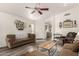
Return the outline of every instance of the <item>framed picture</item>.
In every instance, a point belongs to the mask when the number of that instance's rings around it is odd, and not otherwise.
[[[66,28],[72,28],[73,26],[73,21],[72,21],[68,19],[67,20],[63,22],[63,27]]]

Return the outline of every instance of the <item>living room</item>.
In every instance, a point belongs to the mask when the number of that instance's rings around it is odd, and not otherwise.
[[[0,3],[0,28],[1,26],[0,33],[1,33],[0,36],[0,56],[78,56],[79,46],[77,46],[79,44],[78,40],[79,36],[78,38],[79,32],[79,16],[78,18],[79,14],[78,12],[79,10],[79,3]],[[76,48],[73,47],[73,49],[71,46],[73,45],[74,46],[76,45]],[[70,46],[71,48],[69,48]],[[75,53],[74,51],[75,49]],[[65,51],[67,52],[64,52]]]

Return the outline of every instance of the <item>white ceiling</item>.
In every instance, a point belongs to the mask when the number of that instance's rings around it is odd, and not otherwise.
[[[62,3],[40,3],[40,5],[36,3],[35,4],[33,3],[0,3],[0,10],[1,12],[5,12],[11,14],[24,17],[27,17],[31,19],[42,19],[43,17],[43,19],[52,15],[55,13],[56,14],[63,12],[69,9],[73,8],[77,6],[79,6],[79,4],[75,3],[66,4]],[[42,11],[43,13],[43,15],[38,14],[37,12],[33,14],[31,14],[29,13],[33,10],[29,9],[26,9],[25,6],[33,7],[37,6],[42,7],[48,7],[49,9],[49,11]]]

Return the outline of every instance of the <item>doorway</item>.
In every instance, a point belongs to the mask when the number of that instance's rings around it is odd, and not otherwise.
[[[45,23],[45,27],[46,39],[49,40],[52,38],[52,25],[49,23]]]
[[[33,24],[31,24],[29,25],[30,29],[30,33],[34,34],[35,32],[35,25]]]

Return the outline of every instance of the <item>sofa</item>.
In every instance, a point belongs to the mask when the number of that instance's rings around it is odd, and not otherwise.
[[[15,34],[8,34],[6,37],[6,43],[8,47],[8,48],[12,48],[20,46],[26,44],[31,43],[35,43],[35,34],[30,34],[29,32],[28,37],[24,38],[21,38],[17,39]]]
[[[65,44],[64,45],[60,52],[60,56],[77,56],[79,51],[79,40],[74,41],[72,44],[67,43]]]
[[[73,43],[74,40],[77,34],[78,33],[73,32],[69,32],[66,36],[62,36],[59,38],[61,38],[63,42],[63,46],[65,43]]]

